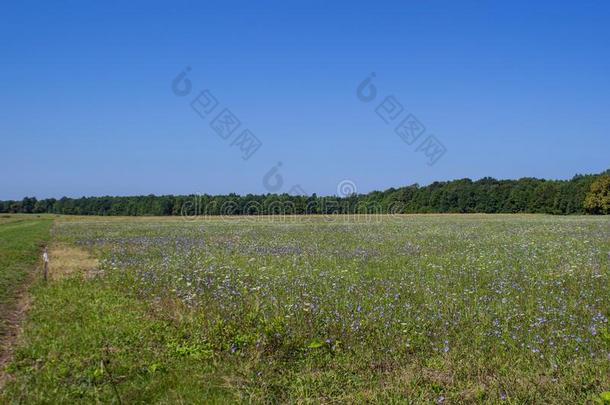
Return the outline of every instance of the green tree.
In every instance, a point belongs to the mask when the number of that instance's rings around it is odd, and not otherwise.
[[[587,213],[594,214],[603,214],[605,215],[610,214],[610,175],[602,175],[591,184],[590,191],[586,196],[584,202],[584,207]]]

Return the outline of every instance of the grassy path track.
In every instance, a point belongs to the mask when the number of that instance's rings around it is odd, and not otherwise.
[[[0,220],[0,388],[2,384],[3,367],[9,357],[10,349],[20,322],[23,317],[28,301],[25,297],[29,278],[34,274],[36,264],[39,260],[40,248],[47,243],[52,220],[39,218],[31,219],[20,217],[11,217]]]

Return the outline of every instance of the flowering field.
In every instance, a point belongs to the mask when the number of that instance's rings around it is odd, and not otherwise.
[[[411,403],[580,403],[597,400],[610,386],[610,220],[602,217],[558,217],[527,215],[415,215],[358,219],[320,218],[192,220],[82,218],[56,221],[52,234],[55,242],[78,247],[99,258],[99,268],[35,287],[36,304],[12,369],[13,377],[4,394],[10,401],[43,402],[47,401],[200,402],[368,402],[389,401]]]

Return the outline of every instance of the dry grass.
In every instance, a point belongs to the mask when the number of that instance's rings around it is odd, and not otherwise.
[[[60,279],[69,275],[80,273],[88,276],[95,272],[99,264],[97,259],[93,257],[85,250],[81,249],[65,244],[56,243],[50,246],[49,251],[49,278],[52,280]]]

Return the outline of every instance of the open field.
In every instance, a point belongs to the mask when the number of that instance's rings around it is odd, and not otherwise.
[[[356,402],[435,403],[583,403],[610,389],[610,219],[602,217],[556,217],[537,215],[403,215],[345,219],[340,217],[290,217],[282,221],[260,218],[207,219],[63,217],[56,219],[52,231],[52,279],[47,285],[37,281],[32,289],[33,303],[14,360],[8,368],[12,378],[0,395],[0,402],[20,403],[120,402],[124,403],[265,402],[335,403]]]

